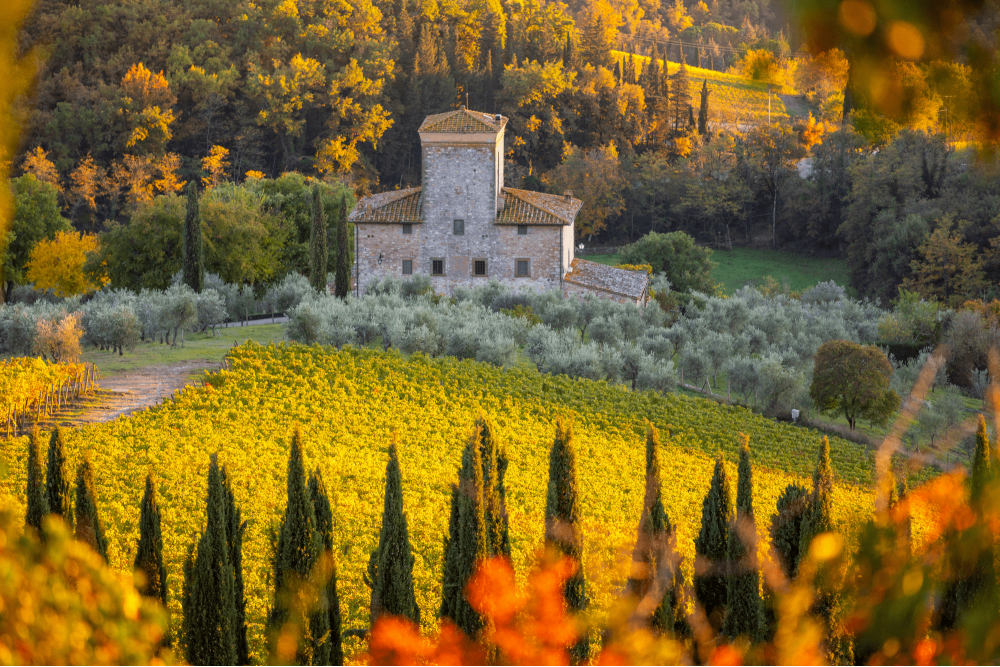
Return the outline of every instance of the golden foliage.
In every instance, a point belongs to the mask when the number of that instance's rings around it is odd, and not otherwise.
[[[89,153],[70,174],[71,190],[71,196],[77,205],[82,205],[92,211],[96,210],[96,197],[100,194],[105,176],[105,170],[94,162]]]
[[[99,243],[97,235],[59,231],[52,240],[43,240],[33,248],[27,268],[27,279],[35,284],[37,289],[53,289],[56,295],[62,297],[73,296],[97,290],[108,281],[104,278],[95,283],[83,271],[88,254],[98,250]]]
[[[203,185],[207,188],[212,188],[221,183],[225,176],[226,172],[230,165],[227,159],[229,154],[229,150],[221,146],[212,146],[209,156],[202,159],[202,169],[208,172],[208,176],[202,178]]]
[[[584,202],[577,219],[577,229],[580,236],[592,235],[603,229],[608,218],[620,212],[624,207],[623,190],[625,183],[616,146],[612,140],[607,146],[585,151],[567,143],[564,149],[562,164],[544,175],[544,179],[555,192],[572,191],[575,197]]]
[[[170,127],[175,118],[171,107],[176,101],[169,84],[162,71],[158,74],[154,74],[141,63],[135,63],[122,79],[120,87],[122,95],[120,112],[124,115],[130,128],[125,148],[136,149],[140,152],[161,155],[172,136]]]
[[[28,153],[22,165],[23,172],[33,174],[39,181],[44,182],[54,187],[57,191],[62,192],[61,178],[54,164],[48,158],[48,153],[39,146],[35,150]]]
[[[34,412],[35,417],[46,416],[59,407],[64,396],[74,397],[90,391],[96,386],[94,368],[85,364],[71,363],[52,363],[37,357],[17,357],[0,362],[0,423],[7,437]]]
[[[38,321],[33,346],[33,353],[50,357],[57,363],[68,362],[72,363],[77,362],[82,352],[80,342],[84,332],[80,324],[82,315],[78,313],[72,313],[63,317]]]

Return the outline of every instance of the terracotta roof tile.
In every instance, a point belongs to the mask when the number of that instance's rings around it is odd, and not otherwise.
[[[502,188],[503,207],[496,217],[495,224],[518,225],[571,225],[584,202],[575,198],[510,188]]]
[[[365,197],[359,200],[349,217],[349,222],[370,223],[419,223],[423,221],[422,213],[423,199],[421,186],[402,190],[389,191]]]
[[[602,290],[633,299],[640,299],[648,288],[649,277],[646,271],[631,271],[577,258],[571,263],[569,271],[563,279],[569,282],[586,288]]]
[[[472,111],[463,108],[456,110],[427,116],[417,131],[423,133],[495,133],[500,131],[506,123],[506,117],[497,122],[494,114]]]

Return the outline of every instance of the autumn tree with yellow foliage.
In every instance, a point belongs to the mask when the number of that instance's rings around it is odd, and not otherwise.
[[[573,197],[583,200],[583,205],[576,219],[576,230],[578,237],[590,237],[603,229],[609,217],[618,214],[624,207],[623,190],[626,184],[622,170],[616,145],[612,142],[605,146],[586,151],[568,144],[564,150],[562,163],[546,175],[546,180],[551,190],[557,192],[572,191]]]
[[[27,268],[27,279],[35,285],[36,289],[52,289],[57,296],[64,297],[75,296],[100,289],[101,285],[107,282],[106,278],[93,278],[84,273],[84,267],[88,254],[96,252],[100,246],[96,235],[74,232],[58,231],[52,240],[44,240],[38,243],[31,252],[30,258]]]

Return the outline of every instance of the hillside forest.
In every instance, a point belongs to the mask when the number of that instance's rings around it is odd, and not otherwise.
[[[37,3],[19,34],[20,50],[39,67],[32,88],[15,103],[22,141],[13,162],[16,215],[3,266],[4,298],[28,282],[27,265],[36,242],[66,231],[53,251],[88,257],[89,284],[164,289],[180,264],[181,191],[189,181],[202,186],[209,270],[261,293],[293,271],[308,274],[309,188],[321,183],[332,234],[342,205],[350,209],[356,196],[419,183],[419,125],[425,116],[463,105],[508,116],[506,185],[553,192],[571,190],[586,202],[577,220],[579,242],[593,246],[621,246],[651,232],[685,231],[702,244],[770,246],[810,255],[848,258],[855,294],[889,303],[903,286],[945,302],[990,297],[1000,275],[996,163],[976,152],[992,140],[981,53],[998,14],[990,3],[976,5],[948,30],[934,24],[934,7],[921,5],[908,24],[927,35],[918,52],[886,33],[878,48],[841,17],[838,34],[817,33],[808,19],[832,10],[820,1],[793,8],[766,0],[697,2],[645,0],[520,1],[294,0],[279,2],[45,0]],[[236,243],[247,256],[237,266],[229,260]],[[940,278],[941,268],[960,262],[958,275]],[[891,80],[889,94],[875,84]]]

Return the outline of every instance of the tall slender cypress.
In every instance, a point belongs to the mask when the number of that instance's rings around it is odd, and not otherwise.
[[[49,445],[46,475],[46,494],[49,511],[53,514],[58,515],[70,526],[72,526],[72,506],[70,481],[65,451],[65,444],[62,430],[57,425],[51,433]]]
[[[237,505],[227,469],[223,466],[221,470],[226,527],[226,535],[229,561],[233,571],[233,607],[235,623],[235,648],[237,664],[244,665],[249,664],[249,651],[247,635],[245,590],[242,563],[242,545],[246,530],[246,522],[242,521],[241,511]]]
[[[707,127],[709,112],[709,94],[710,92],[707,87],[707,79],[703,81],[703,87],[700,93],[700,102],[697,127],[699,135],[705,135],[707,132]]]
[[[349,225],[347,217],[347,197],[345,193],[341,197],[336,233],[337,237],[337,253],[335,261],[335,293],[338,298],[346,298],[350,290],[349,240],[348,229]]]
[[[44,518],[49,512],[44,475],[42,470],[40,434],[37,427],[32,429],[28,441],[27,467],[26,510],[25,525],[35,530],[40,537],[42,533],[42,523]]]
[[[187,192],[187,204],[183,242],[183,282],[199,294],[204,288],[204,253],[197,181],[193,179],[188,183]]]
[[[755,556],[756,542],[746,543],[740,532],[746,531],[755,536],[756,530],[753,500],[752,468],[747,435],[739,451],[738,477],[735,521],[730,527],[727,544],[728,575],[727,580],[727,609],[722,633],[731,638],[745,636],[754,641],[761,641],[765,638],[766,628],[763,605],[760,594],[760,578]]]
[[[96,504],[96,494],[93,481],[93,470],[89,459],[85,458],[78,468],[76,484],[76,504],[75,508],[76,524],[76,539],[87,544],[107,562],[107,554],[108,544],[101,525]]]
[[[809,509],[805,520],[802,524],[799,553],[800,561],[808,552],[810,543],[815,536],[832,530],[831,508],[833,484],[833,473],[829,454],[830,450],[828,438],[824,437],[821,443],[816,469],[813,474],[813,490],[810,498]]]
[[[309,582],[322,552],[322,537],[317,530],[314,506],[307,485],[300,432],[296,430],[292,438],[287,473],[287,508],[281,521],[274,557],[274,604],[269,617],[269,629],[275,636],[295,611],[293,600],[298,589]],[[327,664],[329,657],[329,645],[324,641],[329,629],[325,595],[320,595],[320,613],[298,620],[302,635],[296,651],[296,664]]]
[[[224,483],[223,473],[218,464],[217,455],[213,454],[210,460],[208,479],[205,528],[198,542],[197,554],[185,569],[184,614],[186,658],[191,665],[237,665],[237,618],[235,602],[234,569],[230,559],[229,518],[227,514],[227,490]]]
[[[328,253],[327,230],[320,187],[317,183],[312,189],[312,220],[310,246],[310,282],[313,289],[325,295],[327,287],[327,273]]]
[[[396,443],[392,442],[389,449],[389,459],[387,463],[383,514],[378,549],[372,553],[369,564],[367,580],[372,589],[371,602],[371,621],[372,625],[383,614],[406,617],[419,625],[419,610],[415,597],[412,573],[414,562],[403,505],[401,473]]]
[[[660,444],[658,430],[650,423],[647,428],[644,502],[637,533],[637,540],[633,553],[633,571],[626,584],[626,591],[640,601],[649,593],[655,580],[666,575],[660,569],[669,566],[669,558],[676,555],[676,542],[675,527],[671,523],[663,503],[659,451]],[[650,619],[650,626],[657,632],[679,632],[683,623],[683,611],[681,607],[681,592],[683,581],[679,561],[674,564],[673,571],[667,575],[672,585],[664,594]]]
[[[444,556],[442,591],[442,602],[440,610],[440,618],[454,621],[457,616],[458,602],[462,595],[464,587],[459,578],[459,529],[460,522],[459,489],[458,484],[452,484],[448,533],[444,538],[443,552]]]
[[[788,578],[795,578],[798,568],[802,525],[810,509],[810,493],[806,487],[796,484],[789,484],[782,492],[777,502],[776,513],[772,519],[770,534],[773,551]]]
[[[991,450],[984,417],[981,413],[978,417],[978,425],[976,435],[976,443],[973,462],[971,480],[971,497],[974,502],[978,501],[990,477],[991,471]]]
[[[475,423],[479,434],[480,448],[483,470],[483,484],[484,518],[486,524],[487,552],[489,557],[500,556],[511,559],[511,550],[509,532],[509,519],[506,506],[505,474],[508,464],[506,449],[498,443],[494,426],[482,416]]]
[[[327,619],[325,624],[329,631],[328,665],[343,665],[344,659],[342,644],[342,621],[340,612],[336,565],[333,552],[333,516],[332,507],[320,472],[318,468],[309,476],[309,491],[316,519],[316,529],[321,537],[323,550],[331,560],[330,565],[329,579],[326,584]],[[318,632],[323,623],[317,618],[312,636],[321,636]]]
[[[161,515],[157,500],[155,486],[151,475],[147,475],[144,494],[142,499],[139,524],[140,534],[136,556],[133,569],[142,573],[142,582],[138,589],[143,595],[158,599],[163,606],[167,605],[167,580],[162,550]]]
[[[582,563],[582,533],[580,523],[580,506],[578,491],[575,451],[571,424],[559,419],[556,425],[556,435],[550,452],[549,475],[545,515],[545,541],[547,546],[555,549],[576,563],[576,571],[565,583],[564,593],[568,609],[579,613],[588,607],[589,601]],[[583,664],[589,657],[589,639],[584,635],[571,649],[570,658],[576,664]]]
[[[727,591],[725,571],[729,532],[732,515],[732,504],[728,477],[722,455],[718,454],[716,461],[709,491],[703,502],[702,520],[699,534],[695,541],[696,556],[701,558],[706,569],[702,574],[696,574],[694,579],[695,595],[715,627],[720,627],[727,600]]]

